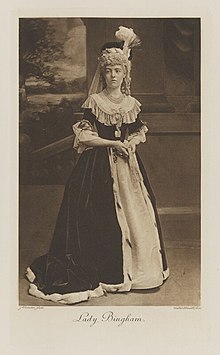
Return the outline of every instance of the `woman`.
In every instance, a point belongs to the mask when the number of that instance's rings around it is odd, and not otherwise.
[[[97,70],[91,87],[89,96],[83,105],[84,111],[83,120],[72,126],[75,136],[74,147],[81,155],[67,183],[62,203],[57,220],[51,245],[48,253],[36,259],[27,270],[27,276],[31,283],[29,293],[37,297],[57,302],[71,304],[87,300],[93,297],[98,297],[107,292],[124,292],[133,289],[146,289],[158,287],[169,275],[154,197],[143,165],[136,151],[136,146],[140,143],[146,141],[147,126],[139,119],[140,104],[134,97],[130,96],[130,49],[140,42],[132,29],[121,27],[115,36],[124,42],[106,44],[102,49]]]

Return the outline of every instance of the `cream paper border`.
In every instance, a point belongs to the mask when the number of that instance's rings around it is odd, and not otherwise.
[[[219,186],[219,151],[216,146],[219,141],[218,103],[219,87],[218,80],[220,33],[219,29],[218,2],[213,0],[203,2],[188,0],[182,2],[172,1],[109,1],[77,1],[40,0],[32,3],[26,0],[15,0],[4,6],[1,18],[1,39],[2,49],[1,54],[2,84],[1,96],[2,100],[1,131],[2,174],[4,179],[1,185],[1,212],[2,221],[0,270],[1,274],[1,308],[3,316],[1,320],[1,354],[103,354],[179,354],[218,354],[220,349],[218,340],[219,302],[219,254],[220,244],[217,224],[219,220],[218,212]],[[118,314],[125,317],[129,312],[134,316],[142,316],[146,321],[138,324],[126,324],[120,327],[112,323],[92,327],[72,321],[81,313],[87,311],[99,316],[110,307],[45,307],[41,309],[18,309],[18,260],[17,256],[18,240],[18,162],[17,155],[18,119],[17,90],[18,86],[17,71],[17,17],[65,17],[70,16],[101,17],[201,17],[202,29],[202,291],[202,308],[146,307],[111,307]]]

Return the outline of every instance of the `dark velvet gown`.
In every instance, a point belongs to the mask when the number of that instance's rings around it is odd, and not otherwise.
[[[85,149],[80,156],[66,184],[62,202],[57,219],[51,244],[48,253],[35,259],[27,270],[27,277],[31,283],[29,293],[37,297],[62,303],[75,303],[103,295],[104,291],[115,292],[129,291],[132,287],[132,269],[130,265],[128,273],[125,264],[126,253],[132,253],[137,243],[126,237],[123,242],[123,226],[120,222],[119,213],[124,208],[120,201],[116,199],[114,191],[114,178],[109,157],[109,148],[103,147],[94,147],[90,149]],[[143,126],[138,114],[132,123],[122,123],[120,130],[122,136],[115,138],[116,125],[106,125],[100,122],[90,108],[85,108],[83,120],[77,127],[84,129],[87,124],[91,127],[95,125],[98,136],[110,140],[119,139],[124,142],[126,134],[132,135],[139,131]],[[137,152],[136,157],[139,171],[143,179],[143,185],[146,189],[155,217],[161,261],[162,280],[166,279],[168,270],[160,224],[156,207],[156,201],[144,167]],[[117,164],[117,160],[122,158],[118,157],[116,152],[112,152],[113,159],[111,164]],[[125,283],[125,277],[129,283],[129,287],[122,287]],[[147,242],[139,248],[148,248]],[[143,288],[140,284],[133,288]],[[146,288],[151,288],[151,284],[147,284]],[[153,282],[152,287],[159,286]],[[131,263],[137,261],[130,258]],[[124,252],[126,246],[129,250]]]

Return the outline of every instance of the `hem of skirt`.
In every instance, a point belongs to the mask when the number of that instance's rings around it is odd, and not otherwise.
[[[91,298],[103,296],[104,295],[104,291],[100,284],[97,288],[93,289],[95,290],[90,290],[74,292],[65,294],[54,293],[50,294],[45,294],[37,288],[37,287],[33,282],[35,278],[35,276],[33,272],[30,268],[28,268],[26,274],[27,279],[31,282],[28,291],[30,295],[49,301],[51,301],[63,304],[72,304],[79,303],[81,302],[90,300]]]
[[[101,286],[105,292],[113,293],[122,292],[129,292],[131,290],[131,286],[132,286],[131,282],[123,282],[125,283],[117,284],[110,284],[100,283]]]
[[[162,285],[164,282],[169,276],[169,268],[168,268],[162,272],[162,281],[160,278],[160,281],[154,283],[146,284],[147,283],[142,284],[138,284],[132,283],[132,281],[125,282],[120,284],[108,284],[100,283],[100,284],[104,290],[105,291],[111,293],[124,292],[128,292],[133,289],[151,289],[156,288]]]
[[[150,289],[157,288],[163,285],[164,281],[166,281],[166,280],[169,276],[169,268],[168,268],[162,272],[163,277],[161,281],[154,283],[156,284],[151,283],[150,285],[145,283],[141,284],[134,284],[136,283],[132,284],[131,290],[132,289],[137,289],[135,290],[141,289],[139,290],[144,289]]]
[[[124,292],[128,292],[131,290],[152,289],[161,286],[165,280],[169,277],[169,268],[168,268],[162,272],[163,276],[163,280],[158,283],[147,285],[145,284],[132,284],[132,281],[119,284],[107,284],[101,283],[96,289],[92,290],[80,291],[71,293],[63,294],[56,293],[50,294],[45,294],[37,288],[37,287],[33,282],[35,278],[35,275],[29,266],[26,272],[26,276],[30,283],[29,290],[29,294],[38,298],[63,304],[72,304],[90,300],[91,298],[103,296],[107,292],[111,293]]]

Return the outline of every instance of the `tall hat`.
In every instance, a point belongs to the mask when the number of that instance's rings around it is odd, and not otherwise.
[[[129,89],[130,85],[131,55],[131,50],[132,48],[140,45],[140,40],[138,36],[134,32],[132,28],[128,28],[120,26],[118,31],[114,32],[116,37],[121,42],[108,42],[103,45],[101,49],[101,54],[98,59],[98,65],[88,93],[90,95],[94,93],[98,93],[104,89],[104,85],[101,74],[102,69],[105,65],[109,65],[117,63],[123,65],[126,69],[126,75],[127,79],[128,87],[126,94],[129,94],[130,90]]]

